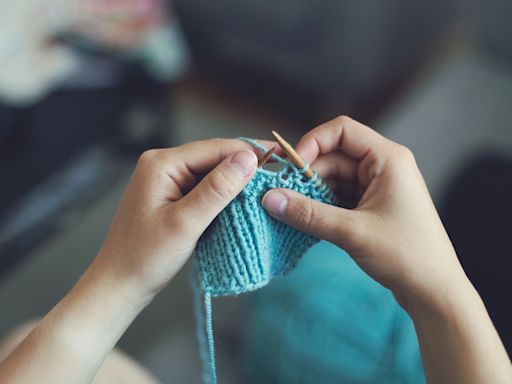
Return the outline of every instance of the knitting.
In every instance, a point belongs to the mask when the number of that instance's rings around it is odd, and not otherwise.
[[[271,188],[289,188],[316,200],[331,204],[335,203],[335,195],[316,174],[309,180],[303,174],[309,165],[300,170],[289,162],[273,154],[273,159],[282,163],[283,167],[276,172],[258,168],[252,179],[242,192],[219,214],[199,240],[196,249],[196,257],[200,283],[204,296],[204,306],[206,318],[206,334],[208,343],[210,376],[212,384],[216,383],[214,348],[211,315],[211,297],[229,295],[235,295],[257,289],[267,285],[275,276],[283,276],[294,268],[302,256],[318,239],[298,231],[269,216],[261,205],[262,196]],[[206,345],[199,315],[199,339],[203,357]],[[264,153],[268,150],[250,139],[240,137]]]
[[[243,343],[237,357],[246,375],[255,383],[287,384],[294,383],[310,384],[323,383],[363,384],[422,384],[426,382],[422,366],[416,334],[411,320],[405,311],[398,305],[391,292],[365,274],[347,253],[335,245],[322,240],[310,249],[302,258],[299,264],[287,278],[279,279],[250,297],[246,305],[247,311],[240,321]]]

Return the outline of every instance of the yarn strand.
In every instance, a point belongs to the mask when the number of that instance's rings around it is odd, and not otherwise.
[[[238,139],[248,143],[250,144],[257,149],[266,154],[269,150],[265,147],[257,142],[253,139],[245,137],[239,137]],[[269,157],[283,164],[289,166],[294,164],[286,160],[275,154],[273,154]]]
[[[246,187],[215,219],[199,240],[196,249],[196,269],[192,272],[199,275],[200,288],[197,283],[193,287],[195,291],[198,339],[204,371],[203,376],[203,383],[217,384],[217,376],[212,311],[212,297],[238,294],[260,288],[268,284],[273,277],[284,275],[294,268],[301,257],[318,239],[300,232],[269,216],[261,205],[261,199],[265,192],[273,188],[289,188],[319,201],[332,204],[336,201],[333,193],[316,174],[309,180],[303,175],[310,165],[306,163],[300,170],[291,162],[272,153],[271,158],[284,165],[279,171],[275,172],[266,169],[258,168],[255,175]],[[254,140],[243,137],[241,139],[264,153],[269,151]]]
[[[202,382],[207,383],[210,381],[209,356],[205,332],[206,326],[205,317],[203,307],[204,304],[201,298],[202,293],[199,286],[198,279],[198,269],[197,262],[194,262],[192,268],[192,272],[190,276],[190,283],[193,291],[195,312],[196,324],[196,331],[203,370],[202,375]]]
[[[216,366],[215,359],[215,351],[213,331],[212,316],[211,294],[209,292],[205,292],[204,297],[205,310],[206,320],[206,331],[208,344],[209,354],[209,365],[211,377],[211,384],[217,384]]]

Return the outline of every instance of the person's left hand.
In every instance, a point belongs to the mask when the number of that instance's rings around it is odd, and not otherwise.
[[[210,223],[246,185],[252,177],[257,167],[257,158],[249,144],[238,140],[215,139],[196,142],[173,148],[146,151],[140,158],[98,257],[93,264],[94,268],[118,281],[136,282],[136,287],[150,298],[164,286],[180,269],[191,255],[199,238]]]

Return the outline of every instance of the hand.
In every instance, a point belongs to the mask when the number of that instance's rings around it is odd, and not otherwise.
[[[66,383],[90,383],[101,364],[130,324],[163,286],[176,274],[190,256],[198,239],[213,219],[244,187],[252,177],[257,166],[257,159],[249,144],[238,140],[222,140],[218,139],[193,143],[170,149],[151,150],[142,155],[137,165],[101,250],[93,263],[70,291],[39,323],[21,344],[0,366],[0,382],[32,383],[37,382]]]
[[[191,255],[199,238],[210,223],[245,186],[252,177],[257,166],[257,157],[250,149],[250,145],[239,140],[214,140],[195,142],[175,148],[146,151],[140,158],[95,264],[99,266],[96,270],[113,275],[116,280],[137,281],[137,289],[151,296],[162,288],[180,269]]]
[[[314,201],[294,191],[283,189],[269,191],[263,198],[263,205],[276,218],[300,230],[329,241],[345,249],[367,274],[391,290],[404,307],[417,301],[428,302],[439,300],[459,282],[467,280],[434,206],[414,158],[410,150],[385,138],[371,129],[347,117],[340,117],[312,130],[302,138],[297,146],[297,151],[311,166],[341,197],[346,197],[347,190],[357,201],[354,209],[341,208]]]

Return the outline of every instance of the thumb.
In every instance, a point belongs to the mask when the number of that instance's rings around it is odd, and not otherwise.
[[[247,150],[243,150],[225,159],[208,174],[184,197],[179,201],[187,212],[187,216],[198,230],[202,233],[218,214],[238,195],[251,179],[257,166],[257,156],[251,151]]]
[[[361,227],[361,221],[357,212],[320,202],[309,198],[302,194],[289,189],[274,189],[267,192],[262,199],[262,204],[267,211],[275,218],[296,229],[314,236],[331,242],[343,248],[351,248],[357,240],[357,229]]]

